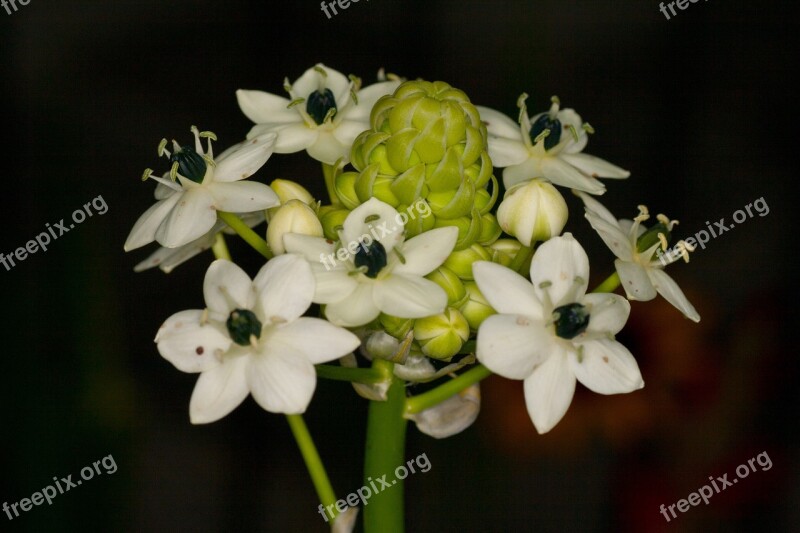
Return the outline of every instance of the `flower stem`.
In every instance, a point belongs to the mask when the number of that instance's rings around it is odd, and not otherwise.
[[[223,234],[224,233],[220,232],[216,235],[214,244],[212,246],[212,250],[216,259],[225,259],[231,262],[231,257]]]
[[[268,259],[272,258],[273,255],[266,241],[262,238],[242,221],[236,214],[219,211],[217,216],[222,220],[238,234],[241,238],[262,255]]]
[[[325,379],[371,384],[383,382],[386,379],[384,375],[371,368],[352,368],[330,365],[315,365],[317,377]]]
[[[296,414],[294,415],[286,415],[287,420],[304,460],[320,501],[325,508],[332,509],[332,520],[339,514],[335,506],[336,497],[320,457],[302,416]]]
[[[364,475],[364,486],[371,488],[375,486],[375,481],[385,476],[390,479],[395,476],[395,469],[405,462],[405,436],[407,421],[403,416],[406,395],[404,382],[392,375],[394,363],[376,358],[372,368],[391,378],[391,384],[388,390],[386,401],[371,401],[368,412]],[[400,478],[389,481],[391,487],[381,489],[370,497],[369,504],[364,507],[364,533],[404,533],[404,483]]]
[[[606,292],[613,292],[620,284],[620,280],[619,275],[616,271],[596,287],[591,293]]]
[[[322,162],[322,164],[324,179],[326,187],[331,203],[332,204],[339,204],[338,197],[336,194],[335,187],[335,178],[337,167],[336,165],[330,165]]]
[[[533,247],[522,246],[513,259],[509,266],[509,268],[519,273],[522,267],[526,262],[533,254]]]
[[[491,371],[481,364],[477,366],[449,381],[431,390],[413,397],[407,398],[405,402],[405,414],[416,414],[435,406],[444,401],[468,387],[492,375]]]

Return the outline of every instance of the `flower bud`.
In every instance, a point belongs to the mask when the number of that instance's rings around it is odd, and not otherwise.
[[[445,290],[448,298],[448,305],[454,307],[459,307],[466,297],[466,291],[462,282],[454,272],[447,267],[441,266],[426,276],[426,278],[434,282]]]
[[[561,233],[568,217],[568,209],[566,203],[560,193],[549,183],[539,179],[534,179],[514,186],[506,192],[505,196],[498,209],[497,216],[501,228],[507,233],[516,237],[525,246],[530,246],[537,241],[545,241]]]
[[[358,173],[352,172],[344,172],[335,176],[334,181],[334,188],[336,196],[343,205],[349,209],[353,209],[361,203],[356,193],[355,188],[356,179],[358,178]]]
[[[481,400],[479,384],[475,383],[437,405],[416,414],[405,416],[414,421],[421,432],[438,439],[445,438],[459,433],[466,429],[473,424],[479,414]]]
[[[275,179],[269,185],[279,198],[281,206],[291,200],[298,200],[308,205],[314,204],[315,200],[308,190],[301,185],[291,180],[279,179]]]
[[[396,209],[405,220],[406,240],[435,227],[436,217],[433,216],[429,206],[424,199],[420,198],[410,205],[401,204]]]
[[[461,250],[466,248],[475,242],[480,234],[482,228],[481,223],[481,217],[475,209],[472,216],[463,216],[456,219],[451,219],[437,218],[434,227],[442,227],[453,226],[458,228],[458,238],[453,250]]]
[[[469,337],[469,325],[465,318],[457,309],[450,307],[440,314],[415,320],[414,329],[414,339],[419,343],[422,353],[429,357],[441,360],[448,360],[458,353],[464,343]]]
[[[319,211],[319,218],[323,228],[324,237],[330,240],[335,241],[339,240],[339,230],[342,229],[344,221],[350,213],[351,211],[347,209],[342,209],[341,206],[322,206]]]
[[[490,245],[498,239],[502,233],[502,230],[495,216],[489,212],[481,216],[481,230],[477,238],[478,243],[484,246]]]
[[[491,315],[496,314],[496,312],[482,294],[474,281],[465,281],[464,286],[467,296],[467,298],[459,309],[473,331],[476,331],[482,322]]]
[[[519,241],[511,239],[498,239],[488,247],[491,254],[491,261],[505,266],[509,266],[522,246]]]
[[[444,265],[455,273],[461,280],[473,280],[472,265],[475,261],[483,260],[487,261],[491,260],[491,256],[483,247],[478,244],[474,244],[463,250],[452,252],[445,261]]]
[[[382,313],[379,318],[380,323],[388,334],[397,339],[403,339],[414,326],[415,319],[407,319],[390,316]]]
[[[323,229],[321,223],[312,209],[302,201],[293,199],[278,208],[267,228],[267,241],[273,252],[277,255],[285,253],[283,236],[288,233],[296,233],[319,237],[323,237]]]

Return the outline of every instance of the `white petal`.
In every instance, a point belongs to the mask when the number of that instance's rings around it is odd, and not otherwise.
[[[561,159],[552,157],[545,157],[541,163],[542,175],[555,185],[566,187],[588,192],[592,194],[601,195],[605,192],[606,188],[601,182],[594,178],[586,176]]]
[[[556,349],[554,336],[543,325],[541,321],[524,315],[503,314],[490,316],[481,323],[478,331],[476,353],[478,360],[493,372],[509,379],[524,379],[531,375],[535,367],[549,356]]]
[[[508,139],[512,139],[521,142],[521,131],[519,123],[518,123],[499,111],[483,106],[476,106],[482,121],[486,124],[487,130],[490,136],[500,137]],[[498,166],[496,162],[494,166]],[[492,158],[494,162],[494,156]]]
[[[524,382],[524,390],[527,409],[538,433],[542,434],[551,430],[564,416],[572,400],[574,394],[576,379],[569,366],[567,354],[562,351],[550,356],[541,364],[532,373]]]
[[[359,121],[350,119],[348,114],[348,118],[338,123],[332,133],[338,141],[345,149],[345,156],[346,162],[349,161],[350,151],[357,136],[370,128],[369,122]]]
[[[458,238],[458,229],[452,226],[428,230],[404,242],[400,247],[406,263],[398,263],[392,271],[396,274],[410,274],[424,276],[436,269],[445,261],[452,251]]]
[[[175,314],[168,318],[158,331],[155,340],[158,346],[159,353],[179,370],[189,373],[202,372],[219,365],[217,357],[228,351],[233,341],[215,324],[208,322],[201,326],[201,318],[204,313],[200,310],[187,310]]]
[[[554,307],[579,301],[584,295],[588,285],[589,273],[589,264],[587,255],[579,243],[574,239],[570,233],[566,233],[562,236],[550,239],[541,245],[536,251],[531,264],[530,274],[534,289],[540,301],[550,301]]]
[[[662,270],[657,268],[647,269],[647,273],[656,290],[671,304],[679,310],[688,318],[696,322],[700,322],[700,316],[692,304],[690,303],[674,280]]]
[[[293,124],[275,130],[278,135],[274,148],[275,153],[293,153],[304,150],[315,143],[319,135],[320,131],[316,128],[309,127],[304,123]]]
[[[247,396],[249,391],[247,386],[245,372],[248,360],[247,356],[241,356],[228,359],[222,364],[202,373],[197,381],[190,400],[190,419],[193,424],[202,424],[217,421],[233,411]]]
[[[124,247],[124,251],[130,251],[148,244],[154,240],[157,230],[183,195],[181,194],[174,194],[168,198],[158,201],[143,213],[136,222],[125,242]]]
[[[595,216],[600,218],[607,222],[610,225],[619,227],[618,219],[604,206],[592,196],[582,191],[573,190],[573,193],[579,197],[583,202],[587,211],[592,211]]]
[[[223,259],[218,259],[211,263],[205,275],[203,289],[206,305],[209,311],[227,319],[230,313],[235,309],[251,309],[255,302],[256,291],[250,278],[236,263]]]
[[[373,289],[374,302],[383,313],[400,318],[421,318],[441,313],[445,310],[447,303],[447,296],[443,289],[434,282],[418,276],[398,274],[393,274],[387,278],[376,283]]]
[[[377,306],[373,299],[373,290],[374,284],[370,283],[358,283],[354,291],[345,299],[329,304],[325,307],[325,315],[331,323],[339,326],[350,327],[354,327],[366,324],[372,321],[380,314],[380,310]]]
[[[558,112],[557,117],[561,123],[565,128],[571,124],[574,128],[578,135],[578,140],[576,141],[570,132],[564,131],[562,134],[562,139],[558,146],[552,150],[565,154],[574,154],[583,150],[588,142],[588,136],[586,132],[583,128],[583,122],[581,117],[574,109],[568,108],[564,108]]]
[[[600,158],[586,154],[579,153],[573,154],[561,154],[560,156],[563,160],[577,168],[582,172],[592,177],[615,178],[619,179],[630,177],[630,172],[612,164]]]
[[[311,93],[322,88],[329,88],[333,94],[338,106],[343,106],[349,98],[348,95],[350,82],[346,76],[339,72],[320,63],[310,68],[303,73],[292,85],[292,93],[294,97],[308,98]],[[324,69],[327,75],[323,76],[314,68],[320,68]]]
[[[354,276],[348,274],[349,270],[340,263],[334,268],[325,265],[331,264],[327,262],[321,265],[312,263],[312,270],[316,284],[316,288],[313,299],[314,303],[326,304],[338,302],[348,297],[359,285]]]
[[[633,246],[626,232],[625,234],[617,222],[611,223],[598,215],[593,211],[587,209],[585,216],[591,225],[613,253],[620,259],[624,261],[631,261],[633,257]]]
[[[156,231],[155,236],[156,240],[162,245],[169,248],[173,248],[184,245],[201,237],[213,227],[217,220],[217,214],[213,198],[205,188],[198,186],[187,191],[180,195],[180,200]]]
[[[656,295],[656,291],[651,281],[645,268],[637,263],[625,261],[618,259],[614,263],[617,272],[620,278],[621,284],[629,300],[648,301],[654,299]]]
[[[247,382],[252,396],[261,407],[268,411],[276,413],[299,414],[305,411],[313,395],[316,385],[316,375],[313,365],[302,353],[281,344],[274,346],[268,343],[260,353],[251,358],[247,374]]]
[[[290,101],[285,98],[272,94],[261,91],[253,90],[243,90],[239,89],[236,93],[237,100],[241,110],[251,121],[257,124],[272,123],[282,123],[286,124],[301,121],[302,119],[296,110],[288,108]]]
[[[351,243],[359,243],[368,238],[378,240],[383,246],[387,254],[391,252],[395,245],[403,241],[404,226],[398,223],[398,212],[388,204],[373,197],[366,202],[357,207],[348,215],[343,224],[342,239],[342,245],[346,247]],[[370,222],[365,221],[369,216]]]
[[[349,162],[349,155],[351,144],[342,144],[332,132],[321,128],[317,130],[317,137],[314,143],[307,147],[308,155],[314,159],[330,165],[334,164],[338,159],[343,158]]]
[[[213,176],[214,182],[234,182],[249,177],[259,170],[266,162],[272,154],[275,147],[277,135],[273,133],[269,133],[247,140],[237,149],[226,153],[224,157],[217,158]]]
[[[509,167],[521,164],[529,158],[530,154],[526,145],[522,141],[500,137],[489,136],[487,140],[488,150],[493,166],[500,168]],[[527,175],[525,179],[533,177],[532,175]],[[529,172],[529,174],[534,174],[533,172]]]
[[[347,330],[320,319],[308,317],[302,317],[290,323],[276,327],[271,333],[270,340],[271,346],[275,343],[288,346],[304,354],[306,358],[314,364],[325,363],[351,353],[360,346],[361,342],[357,336]]]
[[[334,244],[323,238],[291,233],[284,235],[284,245],[287,252],[300,254],[306,258],[310,263],[319,262],[326,262],[330,265],[333,261],[329,256],[334,255]],[[331,267],[336,266],[333,263]]]
[[[600,334],[604,335],[609,333],[614,335],[622,329],[627,321],[630,313],[630,303],[623,297],[615,294],[605,293],[593,293],[585,295],[581,303],[587,307],[590,314],[590,320],[586,332]]]
[[[357,94],[358,100],[358,104],[347,107],[347,111],[346,120],[359,121],[367,124],[366,130],[369,128],[369,121],[372,108],[377,101],[383,96],[392,94],[401,82],[399,81],[387,81],[373,84],[362,89]]]
[[[634,225],[634,221],[630,219],[619,219],[617,222],[622,232],[626,235],[631,235],[631,231]],[[645,233],[647,229],[644,224],[639,223],[637,227],[636,236],[637,240],[641,235]]]
[[[291,322],[301,316],[311,305],[315,288],[315,284],[310,265],[302,256],[295,254],[285,254],[269,260],[256,276],[253,283],[258,293],[261,315],[266,321],[275,322]]]
[[[208,189],[214,198],[217,210],[236,213],[248,213],[262,210],[279,205],[280,201],[270,187],[262,183],[247,181],[228,183],[222,182],[209,184]]]
[[[525,315],[542,320],[542,306],[530,282],[519,274],[508,268],[501,265],[486,261],[476,261],[472,266],[474,278],[481,292],[493,308],[501,313]]]
[[[582,384],[594,392],[601,394],[612,394],[627,393],[642,388],[644,384],[640,371],[634,357],[623,345],[616,341],[608,339],[589,340],[581,345],[582,357],[580,363],[576,354],[570,354],[570,366],[576,377]]]
[[[503,182],[506,189],[507,190],[518,184],[537,177],[542,178],[546,177],[541,167],[541,158],[529,156],[518,164],[509,165],[503,171]]]
[[[179,265],[211,247],[215,241],[216,235],[223,227],[225,223],[217,222],[211,231],[198,239],[187,244],[176,248],[170,248],[160,247],[146,259],[137,264],[134,268],[135,273],[151,268],[158,267],[165,273],[169,273]]]

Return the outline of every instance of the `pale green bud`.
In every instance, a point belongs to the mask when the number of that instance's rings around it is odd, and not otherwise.
[[[340,202],[348,209],[353,209],[362,203],[360,202],[355,190],[355,185],[359,175],[355,172],[344,172],[335,176],[334,181],[334,187],[336,195]]]
[[[491,254],[491,261],[505,266],[509,266],[522,246],[519,241],[512,239],[499,239],[488,247]]]
[[[267,241],[272,251],[277,255],[285,253],[285,249],[283,241],[283,236],[288,233],[295,233],[318,237],[323,237],[323,228],[314,211],[306,204],[299,200],[294,199],[288,201],[277,209],[267,228]]]
[[[339,231],[343,226],[345,220],[351,211],[347,209],[342,209],[341,206],[324,206],[320,208],[319,216],[323,229],[324,237],[335,242],[339,240]]]
[[[488,261],[492,258],[487,250],[478,244],[474,244],[463,250],[452,252],[445,261],[444,265],[455,273],[461,280],[473,280],[472,265],[475,261]]]
[[[405,223],[406,239],[409,239],[424,232],[434,228],[436,223],[436,218],[432,213],[429,206],[425,200],[418,199],[411,205],[400,204],[396,209],[399,213],[410,213],[414,215],[413,217],[409,215]]]
[[[482,294],[474,281],[468,281],[463,283],[466,291],[467,297],[466,301],[461,305],[459,309],[473,331],[476,331],[482,322],[488,317],[496,313],[496,312]]]
[[[440,286],[446,292],[448,299],[448,305],[454,307],[458,307],[464,300],[466,296],[466,291],[462,282],[456,274],[447,267],[442,266],[425,276],[425,277]]]
[[[379,321],[381,325],[388,334],[397,339],[403,339],[414,326],[415,320],[395,317],[387,315],[382,313],[379,317]]]
[[[534,179],[514,186],[506,192],[505,196],[497,211],[497,219],[504,232],[516,237],[525,246],[530,246],[535,242],[545,241],[560,234],[566,223],[568,216],[568,208],[562,196],[553,185],[540,179]]]
[[[457,309],[450,307],[440,314],[415,320],[414,338],[420,345],[422,353],[434,359],[447,360],[456,355],[469,337],[469,325],[465,318]]]
[[[495,216],[489,212],[481,216],[481,231],[477,238],[478,243],[484,246],[490,245],[498,239],[502,233],[502,230]]]
[[[436,218],[435,227],[455,226],[459,231],[457,241],[453,250],[461,250],[466,248],[475,242],[478,238],[482,229],[481,222],[481,218],[475,209],[472,216],[465,216],[454,219]]]
[[[310,192],[301,185],[291,180],[279,179],[274,179],[269,185],[279,198],[281,205],[286,203],[290,200],[298,200],[308,205],[312,205],[316,202]]]

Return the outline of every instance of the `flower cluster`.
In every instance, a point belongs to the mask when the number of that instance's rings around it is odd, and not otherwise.
[[[292,414],[304,413],[312,399],[318,377],[335,368],[349,372],[357,393],[376,401],[385,400],[389,381],[448,383],[456,373],[481,365],[504,378],[523,380],[527,409],[538,432],[549,432],[568,411],[577,381],[598,394],[628,393],[643,387],[643,379],[633,355],[614,338],[628,320],[631,300],[649,300],[660,294],[692,321],[700,317],[656,256],[668,248],[675,222],[662,215],[648,229],[649,211],[642,205],[634,221],[618,220],[595,198],[607,190],[598,178],[627,179],[628,171],[583,152],[593,128],[553,96],[549,110],[529,116],[524,93],[520,98],[517,122],[492,109],[474,105],[464,92],[445,83],[380,76],[377,82],[364,88],[360,79],[318,64],[284,87],[288,97],[248,89],[235,93],[242,111],[254,124],[246,139],[215,157],[211,144],[217,136],[193,127],[194,145],[162,140],[157,153],[169,160],[169,168],[159,176],[148,168],[142,178],[156,182],[155,203],[137,220],[124,245],[130,251],[156,241],[161,247],[136,266],[137,271],[157,266],[167,272],[211,247],[217,259],[208,268],[203,286],[205,307],[172,314],[154,337],[160,354],[181,371],[200,374],[189,404],[192,423],[208,423],[226,416],[249,395],[268,412]],[[586,218],[617,258],[610,279],[589,293],[589,258],[571,233],[562,233],[568,221],[568,205],[557,187],[568,187],[584,202]],[[444,395],[440,401],[409,415],[422,431],[437,437],[453,435],[473,423],[479,404],[476,381],[461,388],[470,394]],[[267,184],[251,179],[273,155],[301,151],[322,163],[322,180],[330,198],[318,201],[302,184],[282,178]],[[237,234],[266,258],[265,265],[252,278],[231,260],[225,241]],[[390,375],[359,377],[381,361],[391,363]],[[612,293],[621,283],[625,296]],[[502,169],[502,180],[495,179],[495,169]]]

